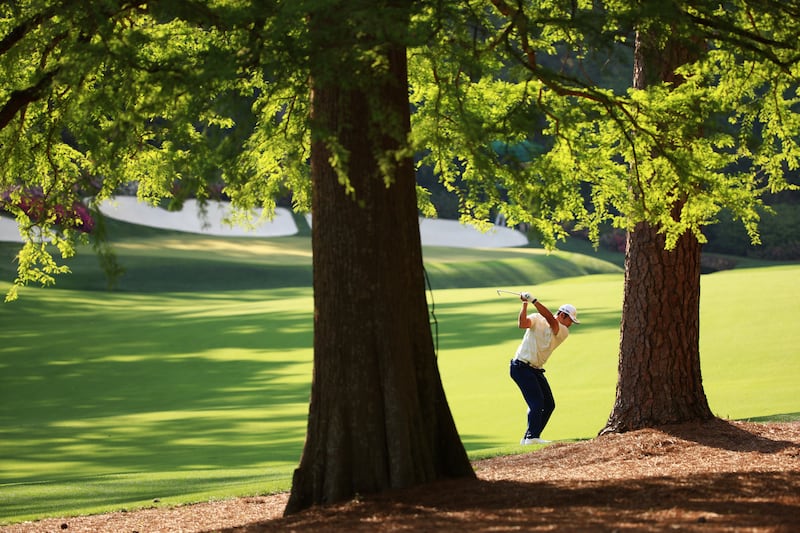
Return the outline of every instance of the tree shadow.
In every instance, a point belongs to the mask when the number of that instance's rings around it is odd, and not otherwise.
[[[334,531],[378,529],[385,530],[434,531],[594,531],[693,529],[707,531],[756,529],[785,530],[795,526],[800,506],[800,479],[795,472],[754,472],[745,474],[725,473],[612,481],[586,481],[567,483],[528,483],[511,481],[449,480],[406,491],[393,491],[330,508],[318,508],[284,518],[235,529],[239,531],[318,530]],[[776,501],[763,497],[776,491],[794,494],[793,498]]]
[[[775,453],[796,446],[793,442],[781,440],[774,440],[767,437],[758,435],[738,427],[732,422],[718,418],[700,423],[691,423],[661,426],[658,429],[666,433],[687,441],[691,441],[709,447],[723,449],[734,452],[746,452]]]
[[[88,297],[59,298],[58,292],[44,292],[1,310],[0,316],[14,312],[13,337],[4,340],[0,356],[0,455],[3,465],[0,474],[3,483],[63,479],[98,473],[183,471],[202,469],[232,469],[298,461],[305,433],[311,376],[311,357],[295,355],[304,345],[311,353],[310,311],[266,311],[256,296],[231,300],[211,295],[166,295],[159,297],[116,295],[97,302]],[[198,308],[187,313],[195,300]]]

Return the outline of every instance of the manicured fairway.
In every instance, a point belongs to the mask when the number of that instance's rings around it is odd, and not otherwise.
[[[712,409],[719,417],[740,418],[752,418],[800,411],[800,395],[797,390],[800,378],[800,268],[796,265],[726,271],[703,277],[701,293],[701,330],[700,349],[705,389]]]
[[[0,306],[3,341],[0,351],[0,523],[36,517],[174,503],[287,489],[303,445],[312,360],[312,294],[303,281],[309,260],[307,239],[282,240],[284,253],[274,242],[223,241],[159,236],[157,251],[147,239],[122,246],[131,274],[120,291],[45,289],[25,289],[20,301]],[[518,300],[497,295],[494,288],[528,289],[553,308],[566,300],[578,306],[582,322],[547,366],[558,406],[544,437],[554,439],[592,438],[605,422],[614,400],[622,282],[619,270],[588,257],[563,254],[544,256],[538,250],[464,251],[426,249],[438,333],[440,373],[462,438],[472,457],[518,449],[526,408],[508,373],[508,362],[522,334],[516,326]],[[713,411],[723,417],[743,418],[800,412],[796,386],[800,368],[796,348],[800,333],[793,325],[800,317],[799,266],[735,270],[703,277],[702,290],[701,354],[707,395]],[[97,290],[95,279],[84,272],[65,285],[76,286],[82,275]],[[180,290],[166,290],[174,276]]]
[[[99,300],[75,291],[36,291],[2,311],[4,324],[13,319],[15,336],[3,343],[0,420],[0,507],[3,519],[51,511],[153,502],[154,497],[168,502],[174,496],[196,498],[225,490],[257,492],[270,489],[276,477],[283,488],[299,458],[305,429],[310,375],[310,297],[304,289],[282,289],[241,293],[184,293],[148,295],[104,294]]]

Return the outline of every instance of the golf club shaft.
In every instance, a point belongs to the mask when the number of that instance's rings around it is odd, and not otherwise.
[[[521,293],[519,292],[508,291],[508,290],[497,289],[497,294],[500,295],[502,294],[500,293],[510,294],[518,296],[518,297],[521,296]]]

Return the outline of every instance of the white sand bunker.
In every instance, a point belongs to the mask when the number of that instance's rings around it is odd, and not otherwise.
[[[224,222],[230,216],[231,210],[229,203],[208,202],[207,211],[204,219],[195,200],[187,200],[180,212],[171,212],[140,202],[134,197],[119,197],[115,200],[101,203],[101,211],[109,217],[136,224],[187,232],[223,236],[260,237],[286,236],[296,234],[298,230],[290,210],[277,207],[274,220],[261,222],[257,227],[251,229],[229,225]],[[431,219],[420,218],[421,241],[424,246],[438,246],[476,248],[509,247],[524,246],[528,244],[528,239],[523,233],[506,227],[495,226],[485,233],[471,226],[462,224],[453,220]],[[254,211],[253,216],[255,221],[260,215],[261,211]],[[305,218],[311,226],[311,215]]]
[[[421,241],[423,246],[432,246],[470,248],[493,248],[526,246],[529,242],[527,236],[521,232],[504,226],[494,226],[485,233],[470,225],[463,224],[455,220],[419,218]],[[305,216],[310,227],[312,223],[311,214]]]
[[[431,219],[420,218],[420,229],[422,244],[426,246],[460,247],[471,248],[490,248],[526,246],[528,242],[527,236],[521,232],[507,227],[495,225],[485,233],[472,226],[463,224],[455,220]]]
[[[244,227],[227,223],[233,211],[229,203],[209,201],[203,213],[197,200],[190,199],[185,202],[182,211],[168,211],[145,203],[132,196],[120,196],[101,203],[100,210],[108,217],[130,223],[163,229],[207,235],[237,237],[271,237],[297,235],[298,228],[290,210],[278,207],[272,220],[258,221],[262,211],[254,210],[252,214],[253,227]],[[464,248],[493,248],[526,246],[529,240],[523,233],[503,226],[493,226],[488,232],[483,232],[472,226],[462,224],[454,220],[420,218],[420,232],[423,246],[459,247]],[[0,216],[0,241],[22,242],[15,220]],[[307,221],[311,224],[311,216],[306,216]]]
[[[0,216],[0,242],[22,242],[22,240],[16,219],[4,216]]]
[[[229,203],[212,201],[206,202],[205,211],[201,210],[201,204],[193,199],[186,200],[181,211],[168,211],[145,203],[132,196],[121,196],[111,200],[107,200],[101,203],[100,208],[101,212],[111,218],[135,224],[163,229],[218,236],[253,237],[270,237],[294,235],[299,231],[290,210],[278,207],[272,220],[258,221],[262,213],[259,208],[252,211],[253,228],[230,224],[228,221],[233,213]]]

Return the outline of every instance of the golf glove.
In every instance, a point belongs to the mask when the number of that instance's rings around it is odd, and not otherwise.
[[[529,292],[524,292],[520,294],[521,299],[530,303],[534,301],[535,300]]]

